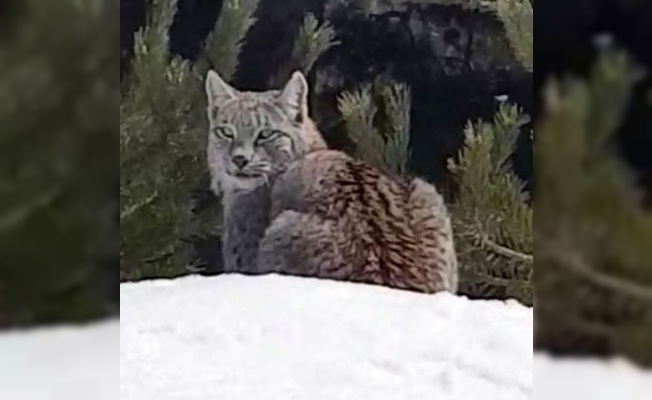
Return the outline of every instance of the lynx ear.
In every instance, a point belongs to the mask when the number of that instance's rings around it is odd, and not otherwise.
[[[280,97],[284,107],[294,121],[301,123],[308,117],[308,84],[303,74],[299,71],[295,71],[283,89]]]
[[[209,108],[218,108],[223,103],[229,100],[236,98],[237,91],[229,85],[220,77],[218,73],[213,70],[209,70],[206,77],[205,87]]]

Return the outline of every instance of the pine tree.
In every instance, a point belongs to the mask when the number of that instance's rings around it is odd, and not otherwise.
[[[118,26],[119,10],[116,2],[95,2],[33,0],[4,4],[0,24],[0,170],[0,326],[81,321],[117,313],[119,304],[114,255],[117,251],[117,195],[117,119],[119,78],[115,70],[115,53],[119,38]]]
[[[532,305],[533,251],[533,209],[528,204],[528,196],[524,191],[524,185],[516,176],[509,161],[523,124],[529,121],[519,111],[516,106],[502,103],[492,123],[468,123],[465,132],[465,143],[456,161],[449,159],[449,168],[457,184],[455,200],[451,207],[456,245],[460,266],[460,292],[474,297],[515,298],[528,305]]]
[[[338,99],[338,109],[344,122],[347,132],[355,147],[354,151],[357,156],[388,173],[404,176],[408,173],[407,167],[410,126],[411,92],[407,86],[382,77],[380,77],[370,84],[356,91],[342,93]]]
[[[190,260],[182,258],[183,240],[193,232],[192,203],[191,190],[196,187],[202,171],[201,160],[203,137],[200,124],[193,122],[201,120],[201,88],[188,63],[177,58],[169,60],[168,33],[176,7],[176,1],[157,0],[152,2],[146,26],[136,34],[132,69],[130,73],[127,92],[122,95],[120,111],[120,179],[121,270],[129,273],[131,277],[172,275],[180,271],[179,267]]]
[[[528,193],[524,193],[524,184],[514,174],[510,161],[518,138],[530,118],[521,112],[516,105],[508,104],[506,100],[501,103],[492,123],[475,122],[467,124],[465,131],[465,143],[456,160],[449,160],[449,168],[453,175],[457,190],[452,206],[454,231],[460,266],[460,292],[472,297],[515,298],[527,305],[533,305],[533,212]],[[531,70],[533,66],[532,36],[533,16],[532,4],[527,0],[495,0],[479,2],[479,9],[496,14],[503,23],[508,41],[516,57],[524,67]]]
[[[133,63],[126,89],[121,98],[120,156],[121,178],[120,184],[121,262],[121,278],[136,279],[146,277],[175,276],[193,270],[194,259],[190,242],[193,237],[211,233],[219,228],[217,218],[197,218],[194,191],[206,182],[205,144],[207,127],[203,86],[205,71],[169,54],[168,33],[176,7],[176,0],[153,0],[147,24],[136,36]],[[225,4],[214,31],[207,41],[205,59],[225,77],[234,75],[242,39],[253,22],[252,15],[258,1],[228,0]]]

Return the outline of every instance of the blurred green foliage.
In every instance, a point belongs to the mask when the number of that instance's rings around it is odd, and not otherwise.
[[[117,312],[118,300],[115,267],[117,249],[117,200],[115,193],[119,175],[114,163],[117,158],[119,78],[114,61],[119,39],[118,24],[119,8],[116,2],[60,0],[25,0],[8,4],[4,10],[0,40],[0,220],[0,326],[28,325],[38,323],[87,320]]]
[[[626,52],[606,46],[588,79],[569,78],[551,82],[545,94],[545,114],[538,125],[535,144],[537,221],[535,225],[537,264],[535,295],[537,299],[535,310],[535,343],[537,347],[565,352],[618,353],[652,366],[652,214],[643,207],[641,197],[635,187],[633,177],[618,153],[614,143],[615,132],[622,122],[632,89],[641,71],[632,65]]]

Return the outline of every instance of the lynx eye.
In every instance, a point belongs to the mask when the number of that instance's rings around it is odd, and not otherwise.
[[[213,129],[213,133],[217,136],[227,140],[231,140],[235,137],[234,136],[233,130],[227,127],[223,126],[218,126]]]
[[[260,142],[271,140],[279,136],[282,132],[278,130],[270,129],[264,129],[259,132],[257,137],[257,141]]]

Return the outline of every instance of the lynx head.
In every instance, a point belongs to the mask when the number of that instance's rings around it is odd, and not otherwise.
[[[309,146],[305,133],[305,127],[308,122],[307,100],[308,86],[304,76],[299,72],[295,72],[282,90],[274,90],[257,92],[247,91],[239,91],[228,85],[215,71],[209,71],[206,78],[206,92],[208,99],[208,117],[210,124],[208,147],[209,168],[213,179],[213,190],[227,192],[251,190],[266,183],[269,177],[306,152]]]

